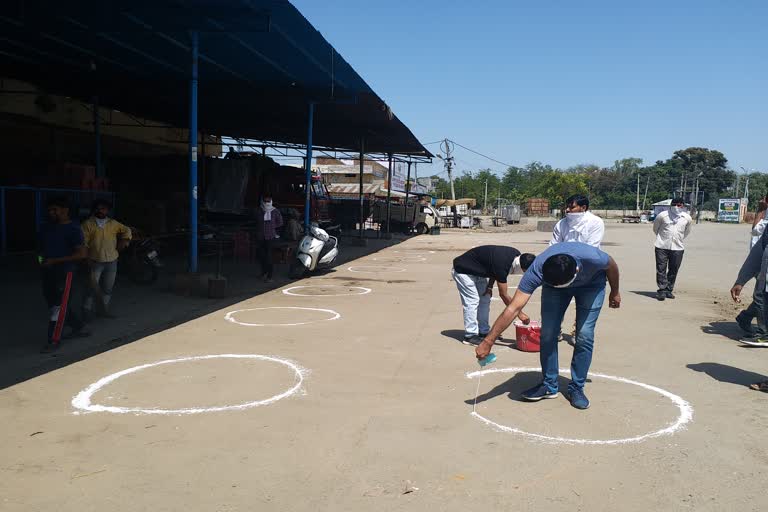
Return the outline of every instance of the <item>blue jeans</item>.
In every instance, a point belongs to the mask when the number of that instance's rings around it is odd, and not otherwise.
[[[572,299],[576,301],[576,327],[577,335],[571,365],[571,373],[572,381],[569,385],[569,391],[576,389],[583,389],[592,359],[595,326],[605,297],[605,286],[597,288],[555,288],[544,286],[542,290],[542,303],[541,307],[542,325],[540,360],[545,384],[549,392],[557,392],[559,368],[558,355],[558,339],[564,314]]]

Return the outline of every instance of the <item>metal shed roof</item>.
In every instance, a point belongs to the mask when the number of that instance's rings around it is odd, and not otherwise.
[[[364,135],[366,152],[432,156],[372,89],[288,0],[87,0],[68,2],[52,0],[13,0],[5,3],[0,18],[0,74],[34,83],[52,93],[88,100],[97,95],[102,106],[184,127],[188,126],[188,85],[191,56],[190,31],[198,31],[200,40],[199,126],[208,133],[233,137],[306,144],[308,102],[316,102],[314,142],[321,147],[358,150],[360,137]]]

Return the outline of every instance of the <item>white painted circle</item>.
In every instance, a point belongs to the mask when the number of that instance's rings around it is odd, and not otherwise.
[[[277,401],[297,393],[301,388],[306,370],[291,361],[275,357],[253,354],[221,354],[219,355],[196,356],[165,360],[133,367],[107,376],[90,385],[74,397],[71,402],[73,407],[80,410],[90,412],[108,412],[120,414],[128,413],[143,414],[184,415],[247,409],[271,404]],[[135,407],[117,407],[94,404],[90,401],[94,394],[105,386],[124,376],[149,368],[162,365],[211,359],[250,359],[274,362],[285,366],[293,370],[296,378],[296,383],[289,389],[264,400],[252,401],[234,405],[198,408],[164,409],[155,408],[149,409]]]
[[[347,270],[351,272],[362,273],[392,273],[403,272],[407,269],[401,267],[381,266],[350,266]],[[372,269],[381,269],[379,270],[370,270]]]
[[[527,432],[520,429],[499,424],[481,415],[475,411],[470,414],[488,425],[501,431],[517,434],[534,440],[551,443],[587,445],[615,445],[637,443],[653,438],[672,434],[684,428],[693,418],[693,408],[689,403],[679,396],[658,387],[625,378],[603,374],[590,372],[588,376],[634,385],[657,393],[667,398],[679,408],[679,415],[676,420],[662,429],[638,436],[617,439],[599,440],[569,438],[545,435]],[[481,377],[483,375],[497,373],[515,373],[532,371],[541,372],[539,367],[514,367],[512,368],[500,368],[483,370],[467,373],[467,378]],[[569,369],[560,368],[558,373],[566,375],[570,373]]]
[[[263,307],[259,308],[253,308],[237,310],[229,312],[225,315],[225,319],[228,321],[239,325],[251,327],[257,327],[274,326],[278,327],[287,326],[296,326],[335,320],[341,317],[339,313],[333,310],[316,308],[302,307]],[[327,313],[331,315],[329,318],[318,320],[313,320],[305,322],[265,324],[266,323],[251,323],[238,321],[235,317],[238,313],[251,311],[270,310],[286,310],[284,309],[295,310],[317,311]]]
[[[319,297],[342,296],[352,296],[363,295],[371,293],[372,289],[364,287],[356,286],[325,285],[304,285],[302,286],[295,286],[282,290],[283,294],[292,296],[309,297]],[[306,288],[341,288],[349,290],[355,289],[360,291],[357,293],[320,294],[306,294],[298,293],[294,290],[308,289]]]

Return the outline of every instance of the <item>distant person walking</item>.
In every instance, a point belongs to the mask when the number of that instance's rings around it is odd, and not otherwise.
[[[605,229],[603,220],[589,211],[589,199],[582,195],[573,195],[566,199],[565,208],[566,216],[555,224],[549,246],[563,242],[581,242],[599,249],[602,243]]]
[[[255,235],[257,246],[257,255],[261,264],[262,278],[267,282],[272,282],[274,273],[273,254],[274,243],[279,237],[277,230],[283,226],[283,219],[281,213],[273,204],[273,199],[271,194],[265,194],[262,198],[261,202],[256,214],[256,228]]]
[[[463,309],[464,327],[463,344],[478,344],[490,329],[489,318],[491,301],[494,283],[497,284],[500,297],[505,304],[509,304],[512,299],[508,292],[507,278],[509,274],[525,272],[536,257],[530,253],[522,254],[515,248],[504,246],[487,245],[474,248],[453,260],[452,276],[459,292]],[[518,318],[526,324],[530,319],[520,310]]]
[[[84,305],[84,315],[88,318],[94,314],[94,295],[100,303],[96,309],[97,313],[110,317],[109,308],[111,302],[117,271],[119,252],[126,248],[130,242],[132,235],[131,229],[110,217],[111,203],[103,198],[93,202],[93,214],[82,225],[89,269],[89,286]]]
[[[656,235],[655,248],[657,292],[656,298],[660,301],[675,298],[673,292],[678,272],[682,262],[685,248],[684,241],[690,234],[693,222],[692,218],[684,209],[684,200],[676,198],[672,200],[670,207],[667,211],[663,211],[658,214],[653,225],[653,230]]]
[[[616,263],[609,255],[598,249],[583,243],[576,242],[553,245],[537,256],[520,282],[512,300],[494,324],[490,332],[476,349],[476,358],[481,359],[487,357],[499,335],[506,329],[520,313],[538,287],[542,287],[541,317],[542,323],[540,358],[543,379],[541,383],[523,392],[522,398],[528,401],[556,398],[559,390],[558,335],[565,311],[573,298],[576,302],[576,321],[578,332],[571,362],[571,382],[568,387],[567,397],[573,407],[584,410],[590,406],[584,389],[593,354],[595,328],[604,301],[606,281],[610,284],[609,307],[619,309],[621,302],[619,287],[619,269]]]
[[[41,352],[51,352],[59,348],[64,324],[69,325],[72,330],[70,336],[86,336],[90,334],[84,330],[84,324],[71,299],[77,284],[74,275],[77,265],[87,257],[82,230],[78,224],[72,222],[69,215],[70,207],[67,198],[52,198],[47,201],[48,222],[41,227],[38,243],[39,247],[38,258],[41,268],[43,291],[49,309],[47,341]]]

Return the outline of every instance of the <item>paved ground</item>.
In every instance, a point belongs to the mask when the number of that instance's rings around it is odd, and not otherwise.
[[[544,441],[492,428],[471,415],[477,381],[464,375],[477,369],[472,349],[455,340],[462,326],[458,298],[449,274],[452,257],[476,244],[501,243],[536,252],[546,247],[543,233],[448,233],[418,237],[353,262],[369,274],[345,269],[296,284],[314,286],[304,293],[330,293],[359,285],[373,291],[359,296],[301,297],[274,291],[0,391],[0,420],[3,448],[0,454],[0,503],[2,510],[155,511],[476,510],[731,510],[766,510],[768,397],[744,386],[768,374],[768,351],[741,347],[735,340],[734,308],[724,301],[748,245],[745,226],[701,225],[694,230],[680,275],[678,300],[659,303],[647,295],[655,289],[650,226],[609,224],[604,248],[616,258],[622,270],[622,310],[604,310],[598,326],[594,372],[631,379],[658,387],[681,397],[693,407],[693,421],[677,432],[631,444],[578,444]],[[134,366],[181,357],[216,354],[263,354],[291,361],[303,368],[299,393],[256,408],[187,415],[76,413],[71,403],[73,396],[101,378]],[[681,412],[673,402],[651,389],[594,376],[587,389],[593,407],[577,412],[563,399],[533,404],[519,402],[519,392],[536,380],[535,371],[488,374],[481,379],[477,412],[496,423],[540,435],[598,441],[636,437],[673,425]],[[251,359],[210,359],[155,366],[122,377],[93,392],[92,402],[103,406],[152,409],[210,408],[264,400],[292,389],[300,380],[294,369],[274,361]],[[342,317],[325,322],[333,313],[274,309],[235,313],[234,319],[249,324],[320,322],[288,327],[249,327],[224,320],[228,311],[264,307],[304,307],[336,310]],[[497,368],[538,367],[538,356],[499,346]],[[567,367],[571,349],[562,345],[561,366]],[[538,295],[528,312],[537,317]],[[403,494],[409,484],[419,490]]]

